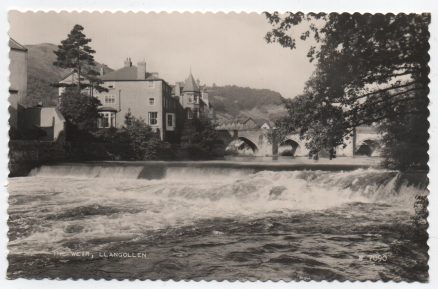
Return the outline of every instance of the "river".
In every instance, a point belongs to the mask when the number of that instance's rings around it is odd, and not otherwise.
[[[317,166],[300,167],[286,166],[281,162],[266,166],[257,163],[223,162],[207,162],[202,165],[157,162],[153,163],[113,163],[67,164],[41,167],[32,171],[29,177],[9,178],[9,234],[8,278],[98,278],[232,280],[365,280],[428,281],[426,240],[419,235],[415,220],[416,197],[428,195],[425,185],[414,185],[401,178],[398,172],[372,168],[333,166],[334,170],[321,169]]]

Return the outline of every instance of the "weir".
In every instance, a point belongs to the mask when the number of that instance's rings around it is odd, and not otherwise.
[[[29,176],[63,176],[93,178],[112,178],[135,179],[159,179],[175,177],[181,177],[181,175],[193,176],[194,175],[200,176],[204,175],[211,176],[227,177],[227,175],[244,174],[242,175],[263,171],[295,171],[308,170],[312,171],[316,170],[327,171],[348,171],[363,168],[361,169],[377,166],[375,160],[371,161],[361,160],[355,163],[339,162],[309,162],[305,158],[299,159],[294,162],[290,162],[236,161],[173,161],[168,162],[160,161],[142,161],[122,162],[118,161],[104,162],[63,163],[48,165],[43,165],[34,169],[30,172]]]

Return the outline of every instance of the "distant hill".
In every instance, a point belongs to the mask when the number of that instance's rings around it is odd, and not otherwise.
[[[52,86],[51,84],[55,83],[62,79],[69,71],[68,69],[64,69],[54,66],[53,63],[56,59],[56,55],[52,52],[57,49],[57,45],[46,43],[43,44],[29,45],[24,46],[28,49],[28,81],[27,98],[25,102],[26,105],[35,105],[42,101],[44,106],[54,105],[57,103],[58,93],[58,89]],[[106,68],[110,69],[105,65]]]
[[[286,112],[282,103],[282,96],[277,92],[266,89],[256,89],[231,85],[233,86],[217,86],[207,87],[209,94],[210,101],[214,107],[218,120],[228,120],[238,118],[252,117],[254,119],[275,119]],[[52,84],[58,82],[70,71],[54,66],[53,63],[56,59],[56,55],[52,52],[57,49],[57,45],[46,43],[33,45],[25,45],[28,49],[28,95],[25,103],[28,105],[37,105],[40,101],[45,106],[56,105],[58,97],[58,90]],[[107,65],[97,63],[104,66],[106,71],[113,71]]]
[[[257,89],[246,87],[241,87],[233,85],[227,86],[219,86],[207,87],[210,101],[213,106],[219,121],[240,118],[251,117],[254,119],[267,119],[273,120],[277,119],[286,113],[286,111],[283,105],[283,98],[280,93],[267,89]]]

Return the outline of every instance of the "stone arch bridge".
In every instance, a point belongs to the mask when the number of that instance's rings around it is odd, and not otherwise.
[[[277,155],[294,156],[309,156],[309,151],[305,146],[305,142],[301,140],[297,134],[292,134],[277,142],[271,143],[268,138],[269,131],[275,128],[270,121],[257,122],[250,118],[243,121],[231,121],[226,123],[222,123],[216,126],[221,139],[227,148],[225,150],[238,154],[258,156],[273,156]],[[380,156],[380,136],[374,127],[357,127],[355,135],[345,148],[340,147],[336,149],[336,156],[354,156],[358,155],[369,156]]]

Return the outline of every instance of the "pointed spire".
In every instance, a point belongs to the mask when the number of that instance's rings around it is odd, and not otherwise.
[[[190,70],[190,73],[188,77],[185,81],[184,83],[183,92],[200,92],[199,86],[197,84]]]

